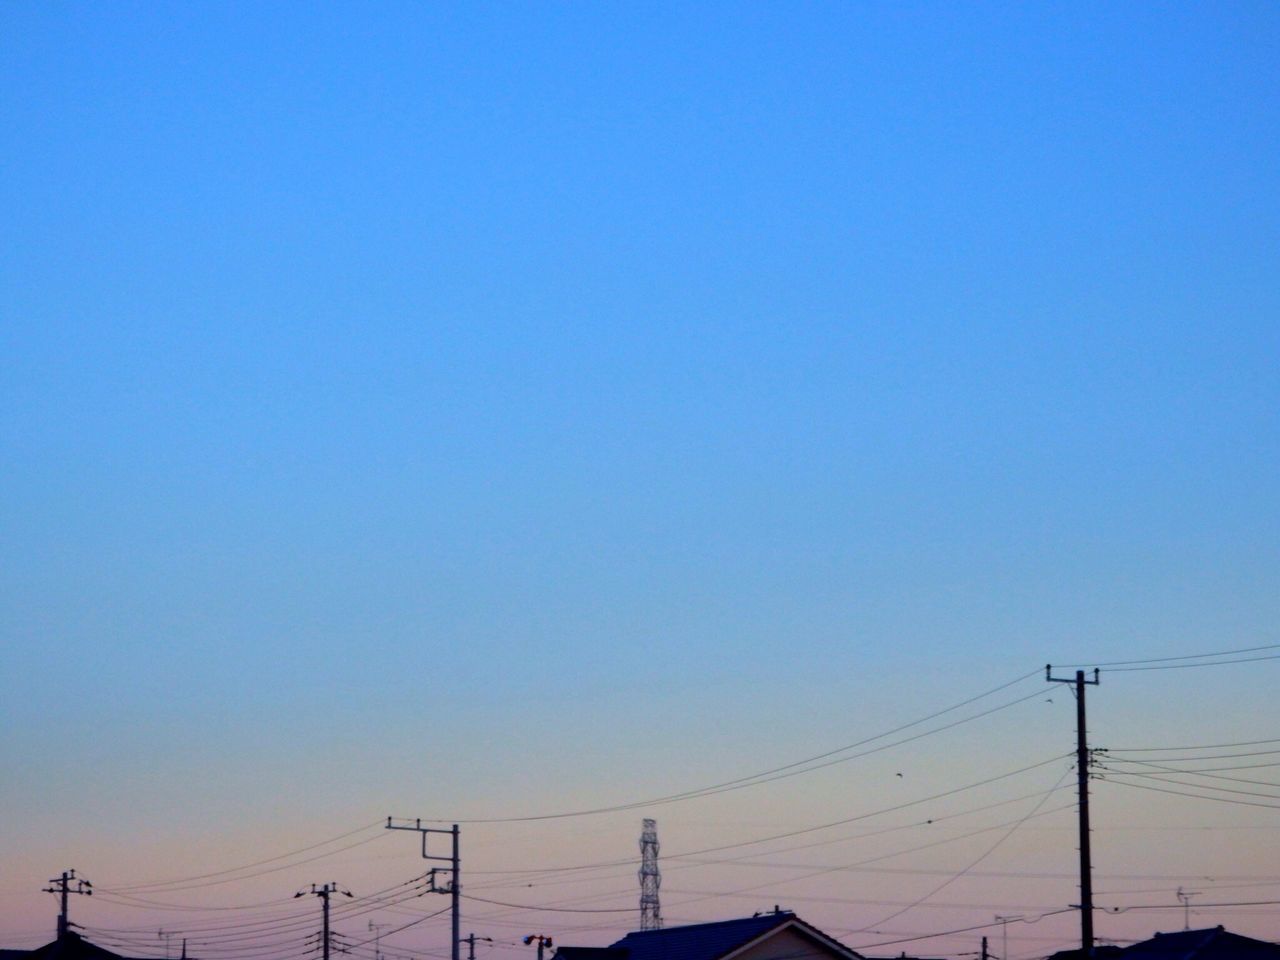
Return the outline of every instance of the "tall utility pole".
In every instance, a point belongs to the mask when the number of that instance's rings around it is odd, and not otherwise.
[[[1084,670],[1077,670],[1074,678],[1052,678],[1050,665],[1046,665],[1046,682],[1073,683],[1077,706],[1077,752],[1078,786],[1081,935],[1081,951],[1086,958],[1091,954],[1094,946],[1089,814],[1088,799],[1089,753],[1087,745],[1086,708],[1085,686],[1099,684],[1099,671],[1095,667],[1093,680],[1086,680]]]
[[[459,827],[454,823],[450,829],[423,827],[421,819],[407,820],[397,823],[388,815],[386,829],[411,830],[421,833],[422,839],[422,855],[423,859],[447,861],[451,865],[447,868],[432,868],[429,873],[430,883],[430,892],[450,894],[452,919],[451,930],[451,960],[460,960],[460,949],[462,941],[460,933],[460,878]],[[452,844],[450,856],[431,855],[428,851],[428,838],[429,834],[446,834],[451,836]],[[435,877],[438,869],[447,869],[450,873],[450,880],[447,886],[438,888]]]
[[[645,818],[642,821],[642,833],[639,842],[642,860],[638,875],[641,889],[640,904],[640,931],[658,930],[662,928],[659,893],[661,882],[658,857],[660,847],[658,839],[655,819]]]
[[[330,898],[335,893],[341,893],[349,897],[353,896],[349,891],[340,889],[336,883],[327,883],[320,887],[312,884],[309,890],[302,890],[295,894],[295,899],[304,896],[309,893],[322,899],[322,931],[321,938],[322,942],[323,960],[330,960],[331,935],[330,930]]]
[[[469,947],[468,960],[476,960],[475,955],[475,945],[477,941],[493,942],[491,937],[477,937],[473,931],[467,938],[462,938],[462,942],[467,943]]]
[[[90,881],[76,877],[75,870],[71,869],[63,872],[59,878],[51,879],[49,888],[43,888],[43,892],[47,892],[60,894],[60,911],[57,928],[57,937],[60,941],[66,936],[69,930],[68,907],[69,894],[73,893],[88,896],[92,896],[92,885]],[[73,881],[77,884],[73,889],[71,885]]]

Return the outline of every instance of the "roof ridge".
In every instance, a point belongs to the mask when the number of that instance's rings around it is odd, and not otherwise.
[[[779,920],[796,918],[794,911],[783,910],[776,912],[772,911],[751,916],[673,926],[665,926],[656,930],[632,931],[626,934],[623,939],[654,934],[661,934],[668,931],[679,930],[690,930],[696,928],[748,923],[752,921],[762,921],[768,919],[775,919]]]

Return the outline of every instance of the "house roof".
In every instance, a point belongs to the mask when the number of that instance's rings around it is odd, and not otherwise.
[[[127,960],[118,954],[92,943],[73,931],[68,931],[60,937],[40,947],[30,950],[0,950],[0,960]]]
[[[659,930],[632,932],[603,951],[575,956],[568,951],[575,948],[562,948],[557,957],[566,960],[721,960],[765,937],[789,927],[806,937],[825,946],[835,955],[860,960],[859,955],[798,918],[791,912],[779,911],[741,919],[663,928]]]
[[[1213,928],[1167,933],[1157,933],[1153,938],[1129,946],[1121,950],[1119,960],[1280,960],[1280,945],[1228,932],[1221,925]]]

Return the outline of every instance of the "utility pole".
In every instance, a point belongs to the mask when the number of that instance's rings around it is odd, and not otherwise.
[[[381,929],[388,927],[391,924],[383,923],[375,923],[369,920],[368,925],[368,929],[375,934],[375,960],[382,960],[380,949],[380,943]]]
[[[526,936],[523,940],[524,944],[529,945],[535,942],[537,943],[537,960],[543,960],[544,956],[544,947],[548,947],[553,946],[553,938],[542,934],[533,934]]]
[[[313,882],[309,890],[301,890],[295,894],[295,899],[304,896],[309,893],[322,899],[322,952],[323,960],[330,960],[331,935],[330,930],[330,898],[335,893],[341,893],[348,897],[354,896],[349,891],[340,889],[336,883],[327,883],[318,888]]]
[[[60,894],[60,911],[57,928],[57,939],[61,940],[68,934],[70,925],[68,917],[68,901],[70,893],[92,896],[92,885],[90,881],[76,877],[75,870],[71,869],[62,873],[60,877],[47,881],[52,885],[48,888],[43,888],[43,892],[47,892]],[[73,880],[76,885],[74,889],[70,886]]]
[[[463,938],[461,942],[467,943],[469,947],[468,960],[475,960],[475,945],[477,941],[493,942],[491,937],[477,937],[473,931],[467,938]]]
[[[451,865],[447,868],[432,868],[429,872],[430,892],[451,894],[451,960],[460,960],[461,937],[460,932],[460,876],[459,827],[454,823],[450,829],[423,827],[421,819],[397,823],[388,815],[386,829],[417,831],[422,835],[422,855],[423,859],[447,861]],[[446,834],[452,836],[451,856],[432,855],[428,851],[428,838],[429,834]],[[438,869],[448,869],[451,879],[446,887],[437,887],[435,876]]]
[[[988,949],[988,938],[984,935],[981,941],[981,960],[991,960],[991,958]]]
[[[1081,936],[1081,951],[1086,958],[1091,955],[1094,945],[1089,815],[1088,798],[1089,754],[1087,744],[1085,686],[1099,684],[1099,671],[1095,667],[1093,680],[1086,680],[1084,670],[1077,670],[1074,678],[1052,678],[1050,665],[1046,665],[1046,682],[1073,683],[1077,706],[1077,753],[1078,785]]]

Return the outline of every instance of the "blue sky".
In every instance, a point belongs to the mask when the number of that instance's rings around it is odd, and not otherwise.
[[[122,842],[174,817],[173,850],[209,817],[247,846],[313,804],[298,845],[430,798],[455,816],[553,808],[583,795],[630,799],[749,772],[912,717],[1043,664],[1235,649],[1276,641],[1280,379],[1278,12],[1269,4],[809,4],[658,5],[8,4],[0,14],[1,205],[0,301],[4,702],[6,845],[52,876],[85,779],[100,803],[74,849]],[[1127,695],[1115,726],[1178,730],[1175,690],[1204,704],[1183,738],[1260,728],[1267,664],[1145,688],[1149,709]],[[960,748],[932,762],[965,780]],[[347,771],[344,790],[324,796],[333,761]]]

